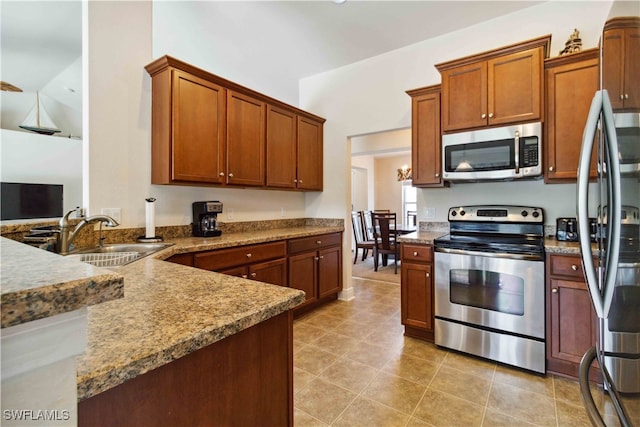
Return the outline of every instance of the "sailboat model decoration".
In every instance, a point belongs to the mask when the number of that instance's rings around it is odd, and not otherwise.
[[[40,100],[39,92],[36,92],[37,98],[36,104],[19,127],[26,130],[46,135],[52,135],[61,132],[54,123],[45,110]]]

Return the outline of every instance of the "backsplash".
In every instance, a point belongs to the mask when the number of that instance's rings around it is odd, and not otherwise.
[[[227,223],[218,222],[217,226],[224,233],[237,233],[262,230],[311,226],[335,226],[344,227],[344,219],[306,218],[296,219],[268,220]],[[32,228],[46,226],[58,227],[58,220],[44,220],[40,222],[7,221],[0,226],[0,236],[22,242],[25,235],[28,235]],[[145,227],[131,228],[102,228],[102,235],[105,243],[118,243],[133,242],[145,234]],[[187,225],[156,227],[156,234],[166,240],[192,236],[192,229],[191,224]],[[87,226],[80,233],[74,242],[81,247],[98,245],[99,231]],[[74,219],[69,222],[74,227],[81,219]]]

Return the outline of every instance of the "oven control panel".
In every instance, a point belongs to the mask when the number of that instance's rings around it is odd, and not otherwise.
[[[495,205],[474,205],[470,206],[465,206],[453,207],[449,209],[448,218],[449,222],[458,221],[491,222],[524,223],[544,224],[544,220],[543,209],[539,207],[517,206]]]

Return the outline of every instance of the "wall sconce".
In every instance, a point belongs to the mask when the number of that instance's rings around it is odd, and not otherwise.
[[[402,181],[411,180],[412,178],[412,169],[406,165],[403,165],[402,168],[397,169],[397,181]]]

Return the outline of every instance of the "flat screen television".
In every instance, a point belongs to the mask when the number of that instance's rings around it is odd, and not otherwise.
[[[1,220],[23,219],[36,218],[49,218],[62,217],[63,213],[63,185],[55,184],[42,184],[24,183],[2,182],[0,190],[0,202]]]

